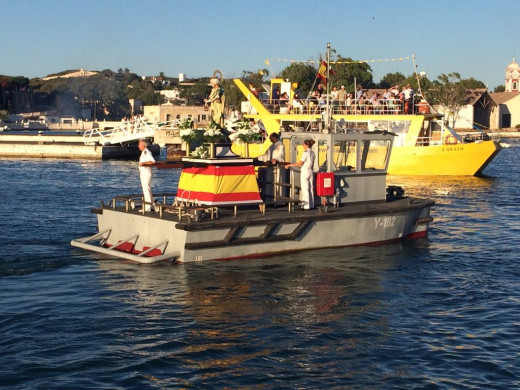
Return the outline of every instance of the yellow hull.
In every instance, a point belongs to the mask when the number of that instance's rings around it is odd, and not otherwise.
[[[450,145],[410,146],[394,146],[391,156],[388,173],[394,175],[449,175],[454,176],[475,175],[481,173],[486,166],[495,156],[500,151],[501,147],[499,143],[495,141],[484,141],[480,143],[469,143]]]
[[[480,143],[470,143],[450,145],[411,146],[394,146],[390,159],[388,174],[393,175],[409,175],[420,176],[424,175],[429,176],[433,175],[458,176],[471,176],[480,174],[489,163],[501,149],[500,143],[494,141],[484,141]],[[255,157],[264,153],[268,146],[261,144],[250,144],[248,147],[248,153],[249,157]],[[246,156],[245,145],[238,144],[234,144],[232,148],[233,152],[242,156]]]

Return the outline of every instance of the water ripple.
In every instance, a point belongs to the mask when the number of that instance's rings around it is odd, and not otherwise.
[[[520,271],[518,264],[520,183],[510,178],[520,175],[516,154],[520,143],[514,140],[485,171],[485,177],[457,178],[423,178],[389,177],[389,184],[402,185],[408,194],[427,196],[436,200],[429,239],[367,248],[314,251],[256,260],[176,265],[137,266],[85,253],[69,246],[70,239],[94,232],[96,223],[88,209],[118,193],[134,193],[140,188],[134,162],[105,162],[42,160],[0,160],[0,174],[19,179],[5,189],[1,223],[0,282],[0,383],[9,388],[99,388],[122,389],[204,388],[451,389],[519,389],[520,295],[517,288]],[[166,170],[156,172],[156,185],[171,191],[177,185],[178,173]]]

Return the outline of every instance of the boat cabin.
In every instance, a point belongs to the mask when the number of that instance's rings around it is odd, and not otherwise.
[[[386,201],[386,177],[394,135],[385,131],[359,132],[346,131],[334,133],[286,132],[282,133],[281,138],[285,146],[286,162],[295,163],[299,161],[303,152],[303,142],[307,139],[313,139],[315,143],[312,149],[316,156],[314,168],[316,175],[316,185],[315,192],[318,197],[328,197],[333,198],[335,204]],[[290,172],[290,197],[295,199],[300,180],[300,168],[293,168]],[[323,188],[327,180],[333,180],[332,195],[321,195],[327,191]]]

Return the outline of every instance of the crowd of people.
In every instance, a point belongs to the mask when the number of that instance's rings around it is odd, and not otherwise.
[[[349,92],[342,84],[339,88],[335,86],[330,90],[328,102],[331,106],[333,113],[344,114],[412,114],[416,112],[417,96],[409,83],[401,89],[397,86],[385,89],[384,92],[380,91],[374,91],[369,94],[369,90],[365,89],[360,85],[357,86],[355,91]],[[279,107],[281,113],[320,113],[326,108],[327,102],[327,94],[323,84],[319,84],[317,88],[306,98],[301,98],[296,92],[291,101],[287,93],[280,94],[278,89],[274,89],[272,98],[270,102],[275,108]]]

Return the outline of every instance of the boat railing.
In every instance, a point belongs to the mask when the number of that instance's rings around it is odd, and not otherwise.
[[[334,115],[379,115],[422,114],[420,115],[429,114],[431,110],[429,105],[424,101],[417,102],[410,106],[408,102],[396,99],[380,99],[375,102],[367,100],[354,100],[349,104],[337,101],[328,104],[329,110]],[[281,101],[263,102],[264,107],[270,112],[274,114],[321,114],[327,110],[327,106],[326,102],[308,99],[303,99],[299,100],[294,100],[291,105],[285,101]]]

